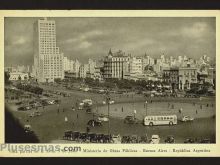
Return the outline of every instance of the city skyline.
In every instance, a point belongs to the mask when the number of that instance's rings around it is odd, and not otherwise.
[[[126,53],[130,53],[135,56],[143,55],[146,53],[155,58],[158,58],[163,53],[168,56],[172,56],[176,57],[180,55],[197,59],[206,54],[211,57],[212,60],[215,59],[216,48],[215,39],[215,18],[198,18],[195,17],[191,18],[47,18],[56,21],[57,30],[57,44],[60,48],[60,51],[63,52],[65,56],[71,59],[78,59],[83,62],[87,61],[88,58],[97,59],[106,55],[110,48],[115,51],[122,50]],[[5,18],[5,65],[22,65],[33,64],[33,23],[40,18],[38,17],[34,18]]]

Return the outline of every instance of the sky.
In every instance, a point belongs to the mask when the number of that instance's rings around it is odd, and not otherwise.
[[[65,56],[71,59],[77,59],[83,63],[87,62],[89,58],[94,59],[100,59],[107,55],[110,48],[113,52],[120,50],[135,56],[140,56],[146,53],[154,58],[159,58],[161,54],[165,54],[165,56],[186,56],[197,59],[205,54],[211,57],[211,59],[215,59],[216,53],[216,35],[215,18],[199,17],[169,17],[153,18],[149,17],[127,18],[97,18],[86,18],[78,17],[76,18],[47,18],[56,21],[57,46],[60,47],[60,51],[64,53]],[[19,17],[15,18],[11,17],[9,18],[5,18],[4,35],[5,66],[13,65],[33,65],[33,25],[39,18],[24,17],[24,18]]]

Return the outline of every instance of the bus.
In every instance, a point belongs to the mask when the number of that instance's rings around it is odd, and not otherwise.
[[[146,116],[144,119],[144,125],[148,126],[159,125],[176,125],[177,123],[177,116],[175,115],[162,115],[158,116]]]

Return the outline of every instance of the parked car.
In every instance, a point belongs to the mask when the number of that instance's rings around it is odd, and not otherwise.
[[[159,135],[152,135],[151,138],[150,143],[153,144],[159,144],[160,143],[160,139]]]
[[[87,124],[88,125],[93,127],[98,126],[102,126],[102,122],[97,120],[89,120]]]
[[[19,106],[18,111],[25,111],[28,110],[24,107],[20,107]]]
[[[192,138],[186,138],[188,139],[184,140],[184,143],[195,143],[195,140]]]
[[[131,124],[137,124],[138,122],[137,118],[136,118],[133,116],[126,116],[124,120],[124,123]]]
[[[41,113],[38,111],[34,112],[33,112],[28,116],[30,117],[41,116]]]
[[[167,136],[166,140],[165,138],[165,143],[175,143],[175,141],[174,137],[170,135],[171,136]]]
[[[27,110],[31,110],[33,108],[30,106],[25,106],[24,108]]]
[[[159,144],[160,143],[160,139],[159,135],[152,135],[150,142],[152,144]]]
[[[118,133],[118,135],[112,135],[112,142],[116,144],[120,144],[121,142],[121,137]]]
[[[189,116],[183,116],[181,119],[182,122],[193,121],[195,119]]]
[[[116,101],[113,100],[109,101],[109,104],[114,104],[115,102]]]
[[[104,121],[105,122],[109,121],[108,117],[104,116],[105,115],[102,115],[98,116],[98,118],[99,121]]]
[[[211,140],[209,139],[203,139],[199,142],[202,143],[211,143]]]

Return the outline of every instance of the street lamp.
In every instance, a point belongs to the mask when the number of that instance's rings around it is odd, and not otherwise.
[[[109,118],[108,123],[108,135],[110,135],[110,120],[109,116],[110,108],[110,100],[109,91],[107,91],[106,94],[106,102],[108,105],[108,120]]]
[[[146,117],[147,115],[147,106],[148,102],[146,100],[145,104],[146,112]]]

